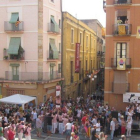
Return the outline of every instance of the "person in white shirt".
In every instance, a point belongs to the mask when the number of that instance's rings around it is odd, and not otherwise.
[[[112,118],[112,120],[110,124],[111,136],[111,140],[113,140],[114,136],[115,126],[115,118]]]
[[[98,120],[96,124],[96,134],[100,135],[99,134],[101,129],[99,128],[101,128],[100,124],[100,120]]]
[[[33,115],[31,116],[32,122],[32,127],[35,128],[36,128],[36,127],[35,123],[36,125],[37,114],[36,109],[34,108],[31,114]]]
[[[70,122],[70,119],[68,123],[67,123],[65,127],[66,133],[66,140],[69,140],[71,135],[71,131],[72,125]]]
[[[132,123],[131,119],[128,119],[127,124],[126,128],[127,126],[127,135],[128,137],[131,136],[131,129]]]
[[[92,123],[94,125],[96,125],[97,121],[97,117],[95,116],[93,116]]]

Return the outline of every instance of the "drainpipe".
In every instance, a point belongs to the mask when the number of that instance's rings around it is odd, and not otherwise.
[[[84,60],[85,62],[84,57],[84,50],[85,44],[84,46],[85,40],[84,41],[85,35],[85,29],[83,32],[83,70],[82,79],[84,79]],[[83,89],[82,91],[82,95],[83,97],[84,85],[84,81],[83,83],[83,87],[82,85]]]
[[[92,43],[91,38],[91,33],[90,36],[90,58],[89,62],[90,70],[92,69],[90,62],[91,62],[91,41]],[[92,85],[91,87],[91,81],[92,83],[91,79],[89,80],[90,84],[89,82],[90,92],[90,96],[91,94],[91,89]],[[91,72],[90,71],[90,73],[91,73]]]
[[[63,71],[63,19],[62,6],[62,0],[60,0],[60,4],[61,14],[61,78],[64,78]],[[63,88],[62,90],[64,82],[62,80],[61,83],[62,81],[61,86],[61,91],[62,95],[60,96],[64,97],[63,92]]]

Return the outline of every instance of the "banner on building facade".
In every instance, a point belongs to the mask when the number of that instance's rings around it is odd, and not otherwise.
[[[80,62],[79,64],[80,58],[80,43],[76,43],[75,57],[75,73],[79,73],[80,69]]]
[[[123,102],[130,103],[135,103],[137,100],[137,103],[140,103],[140,93],[136,93],[131,92],[123,94]]]
[[[140,26],[138,26],[137,29],[137,34],[136,38],[140,39]]]
[[[117,70],[125,70],[126,68],[126,58],[118,58],[117,61]]]

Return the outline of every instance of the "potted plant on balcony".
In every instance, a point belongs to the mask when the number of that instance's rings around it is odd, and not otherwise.
[[[7,60],[8,58],[8,56],[4,56],[4,59]]]

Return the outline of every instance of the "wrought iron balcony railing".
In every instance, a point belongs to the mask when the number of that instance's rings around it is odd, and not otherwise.
[[[114,24],[113,27],[113,35],[116,36],[130,36],[132,32],[132,25],[130,24]]]
[[[17,24],[18,23],[9,23],[9,21],[5,21],[4,24],[4,28],[5,32],[20,32],[24,31],[24,23],[25,22],[21,21]]]
[[[111,66],[113,69],[117,69],[117,59],[115,58],[111,58]],[[125,63],[126,69],[130,69],[131,67],[131,58],[126,58],[126,62]]]
[[[48,32],[50,32],[58,34],[60,33],[60,30],[59,25],[56,25],[52,23],[48,23]]]
[[[5,72],[5,76],[4,80],[17,81],[49,81],[57,79],[60,79],[61,77],[61,73],[58,73],[58,71],[55,71],[51,73],[49,72],[45,72],[41,73],[37,72],[20,72],[14,73],[11,71],[7,71]],[[38,77],[41,75],[42,75],[42,78]]]

